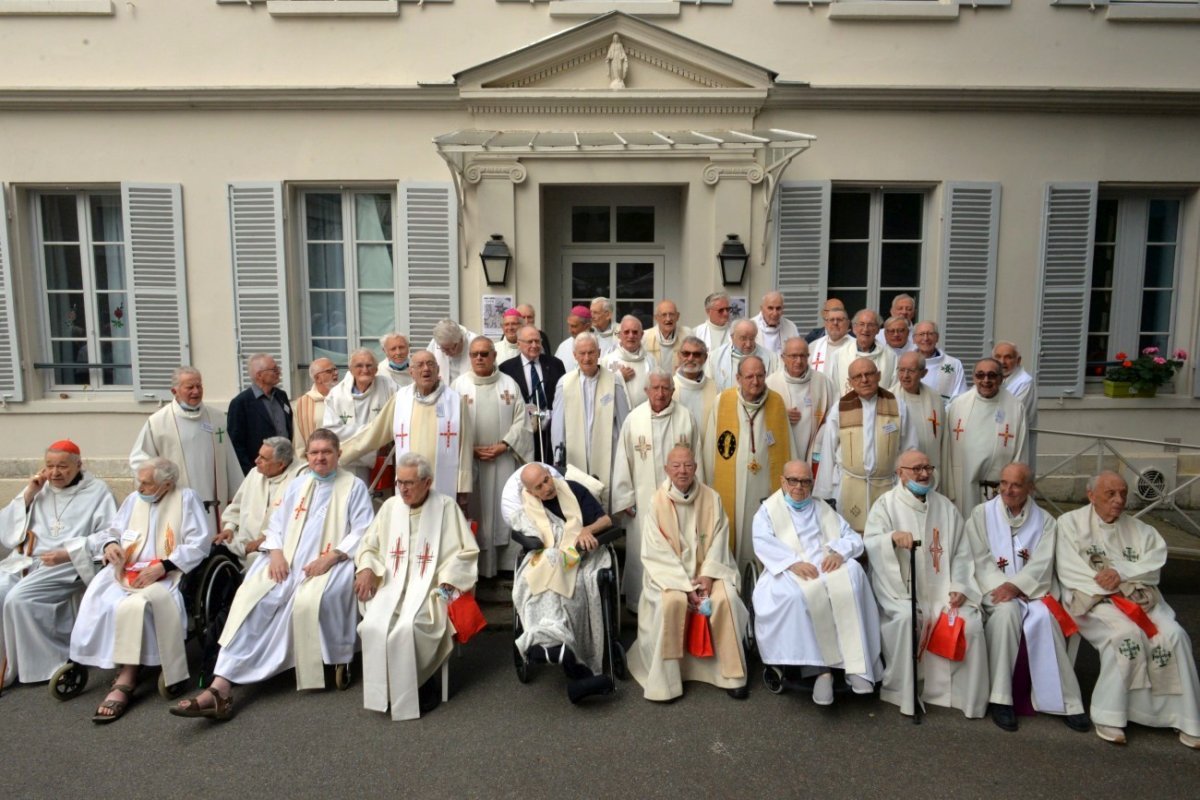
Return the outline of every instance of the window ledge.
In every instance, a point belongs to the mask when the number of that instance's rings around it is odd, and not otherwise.
[[[304,17],[315,16],[397,16],[399,12],[398,0],[267,0],[267,11],[273,16]]]
[[[0,15],[72,15],[76,16],[93,15],[113,15],[115,11],[111,0],[0,0]]]
[[[552,0],[549,4],[550,17],[591,17],[617,10],[631,15],[661,17],[676,17],[680,15],[680,0],[625,0],[621,3],[610,0]]]
[[[1164,3],[1159,4],[1109,4],[1106,19],[1115,22],[1183,22],[1200,23],[1200,7],[1195,4]]]
[[[829,8],[829,19],[834,20],[856,21],[889,20],[947,21],[958,19],[959,7],[957,3],[943,3],[930,0],[862,0],[853,2],[832,2]]]

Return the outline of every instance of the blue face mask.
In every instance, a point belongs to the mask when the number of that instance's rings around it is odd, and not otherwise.
[[[909,479],[906,483],[906,487],[915,495],[924,497],[932,488],[932,485],[921,484]]]
[[[408,368],[409,364],[409,360],[407,358],[404,362],[399,363],[389,360],[389,367],[396,371],[402,371]]]
[[[336,478],[337,471],[335,470],[326,475],[320,475],[314,471],[313,476],[319,483],[327,483],[332,481]]]
[[[789,495],[785,493],[784,498],[787,503],[791,508],[799,511],[808,508],[812,502],[812,498],[808,497],[801,500],[795,500]]]
[[[192,406],[185,403],[181,401],[178,401],[179,406],[184,410],[188,412],[195,412],[199,410],[200,406]]]
[[[146,494],[144,493],[138,492],[138,498],[147,503],[152,504],[156,503],[158,499],[157,493]]]

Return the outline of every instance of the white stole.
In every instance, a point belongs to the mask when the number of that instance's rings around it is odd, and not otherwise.
[[[435,403],[439,428],[435,440],[436,446],[432,465],[434,470],[434,489],[453,497],[458,487],[459,460],[461,429],[461,397],[443,382],[441,392]],[[399,391],[395,397],[395,412],[393,416],[393,434],[396,445],[395,454],[397,461],[401,455],[410,452],[413,432],[409,430],[416,389],[412,391]]]

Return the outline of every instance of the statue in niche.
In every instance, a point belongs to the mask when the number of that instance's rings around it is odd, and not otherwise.
[[[606,56],[610,81],[609,88],[615,90],[626,88],[625,80],[628,70],[628,57],[618,35],[614,34]]]

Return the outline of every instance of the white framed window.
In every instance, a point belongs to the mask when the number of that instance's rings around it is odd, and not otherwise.
[[[133,352],[130,327],[129,278],[121,191],[105,190],[38,192],[30,195],[36,242],[35,255],[42,300],[39,312],[42,333],[44,374],[47,390],[80,388],[129,390],[133,384]]]
[[[368,187],[349,189],[305,189],[299,193],[299,212],[306,326],[305,342],[308,359],[326,357],[345,365],[351,351],[366,346],[381,355],[377,337],[397,328],[397,282],[395,256],[396,198],[394,189]]]
[[[863,188],[834,186],[831,193],[829,214],[827,288],[828,296],[840,298],[851,314],[862,308],[876,309],[885,317],[895,296],[904,292],[912,296],[920,309],[922,279],[926,254],[926,228],[928,192],[913,188]]]

